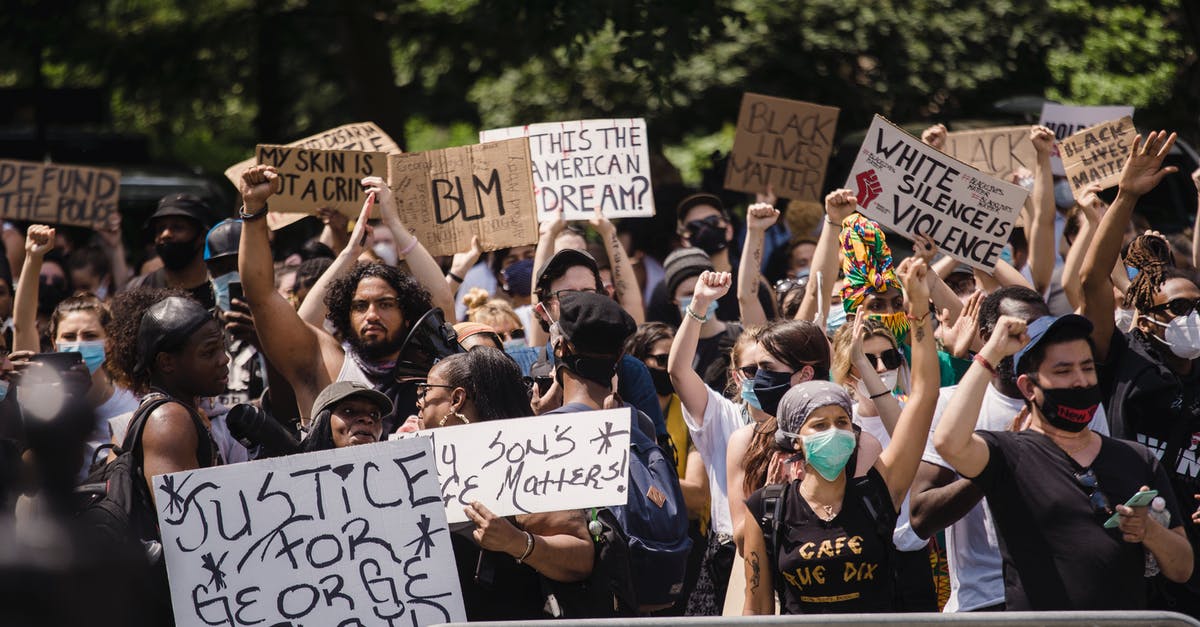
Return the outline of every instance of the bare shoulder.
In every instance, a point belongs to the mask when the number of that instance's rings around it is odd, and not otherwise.
[[[144,428],[142,441],[144,449],[149,452],[164,453],[175,451],[194,451],[197,445],[196,430],[189,410],[178,402],[166,402],[155,409],[148,417]]]

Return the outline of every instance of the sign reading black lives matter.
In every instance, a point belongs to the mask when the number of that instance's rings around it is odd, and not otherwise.
[[[369,152],[311,149],[278,145],[257,145],[256,158],[259,164],[276,167],[280,179],[280,188],[273,198],[291,212],[316,213],[318,209],[326,207],[336,210],[352,219],[360,215],[365,197],[361,183],[362,179],[370,176],[387,177],[387,154],[382,152]]]
[[[1047,102],[1043,106],[1039,124],[1048,127],[1055,135],[1056,142],[1052,149],[1051,157],[1052,173],[1058,176],[1065,176],[1066,174],[1060,154],[1060,143],[1068,137],[1084,129],[1106,121],[1134,115],[1134,106],[1081,106],[1063,105]]]
[[[1080,197],[1084,188],[1091,183],[1099,183],[1104,189],[1116,186],[1120,180],[1121,172],[1127,160],[1137,133],[1131,118],[1127,116],[1120,119],[1103,122],[1072,135],[1059,142],[1061,156],[1067,178],[1076,197]]]
[[[650,177],[650,166],[645,119],[607,119],[538,124],[481,131],[480,142],[489,142],[520,137],[528,137],[534,189],[539,221],[548,221],[551,212],[562,209],[565,220],[590,220],[598,209],[608,218],[649,217],[654,215],[655,209]]]
[[[927,145],[876,114],[849,175],[847,187],[854,191],[862,214],[888,228],[908,237],[921,232],[931,237],[943,252],[973,267],[991,271],[1008,241],[1012,226],[1027,195],[1025,189],[987,175]]]
[[[71,225],[94,229],[105,224],[109,215],[118,210],[118,200],[121,176],[118,170],[28,161],[0,160],[0,218],[38,223]]]
[[[468,521],[463,507],[478,500],[496,515],[502,516],[626,504],[627,495],[631,416],[629,409],[613,409],[479,423],[417,432],[433,441],[447,519],[451,523]]]
[[[739,114],[736,133],[726,173],[724,188],[751,193],[766,193],[769,185],[777,197],[820,203],[827,164],[832,150],[839,109],[805,102],[746,93],[743,97]]]
[[[180,625],[293,625],[418,626],[466,620],[431,444],[424,437],[168,474],[154,477],[157,507],[176,623]]]

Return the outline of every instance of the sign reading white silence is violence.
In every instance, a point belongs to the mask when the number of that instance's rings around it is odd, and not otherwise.
[[[645,120],[639,119],[588,120],[538,124],[481,131],[480,142],[490,142],[519,137],[528,137],[535,197],[540,221],[551,219],[551,212],[561,209],[566,220],[590,220],[599,210],[608,218],[651,217],[655,210],[650,178],[650,165]]]
[[[180,625],[299,625],[416,626],[465,621],[465,613],[430,440],[416,438],[155,476],[153,481],[176,622]]]
[[[480,423],[422,431],[416,434],[433,440],[447,518],[450,523],[467,521],[463,508],[477,500],[499,516],[626,504],[629,466],[631,414],[627,408],[551,415]]]
[[[993,270],[1027,195],[1025,189],[987,175],[925,144],[876,114],[849,175],[847,187],[854,191],[862,214],[888,228],[908,237],[921,233],[929,235],[943,252],[973,267],[988,271]]]

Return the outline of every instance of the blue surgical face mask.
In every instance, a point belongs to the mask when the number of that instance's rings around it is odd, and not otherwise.
[[[89,374],[94,374],[101,366],[105,361],[106,357],[104,340],[95,340],[91,341],[65,342],[56,343],[58,352],[75,352],[80,353],[89,370]]]
[[[1064,210],[1070,209],[1075,204],[1075,200],[1073,192],[1069,182],[1064,178],[1055,182],[1054,189],[1055,204],[1059,209]]]
[[[692,295],[680,299],[679,305],[681,318],[687,318],[687,309],[693,299]],[[717,310],[718,308],[718,302],[712,301],[708,307],[707,311],[703,314],[705,318],[711,319]]]
[[[830,307],[826,322],[826,330],[829,337],[833,336],[839,328],[845,324],[847,318],[847,314],[842,306],[839,304]]]
[[[761,411],[762,411],[762,407],[754,391],[754,379],[743,379],[741,386],[741,397],[749,406]]]
[[[223,311],[229,311],[231,307],[230,284],[239,281],[240,277],[238,271],[233,271],[211,279],[214,291],[217,307]]]
[[[1013,265],[1013,249],[1010,243],[1001,249],[1000,258],[1004,261],[1010,265]]]
[[[794,373],[786,372],[774,372],[760,367],[753,380],[753,391],[760,404],[759,409],[774,417],[780,401],[784,395],[791,387],[791,379]]]
[[[5,400],[9,391],[10,383],[6,380],[0,380],[0,402]]]

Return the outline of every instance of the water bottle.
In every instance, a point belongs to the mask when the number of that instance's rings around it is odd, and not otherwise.
[[[1170,513],[1166,509],[1166,503],[1163,497],[1159,496],[1152,500],[1148,515],[1165,528],[1169,528],[1170,518]],[[1144,577],[1151,577],[1156,575],[1161,571],[1155,558],[1150,551],[1147,550],[1145,556],[1145,566]]]

